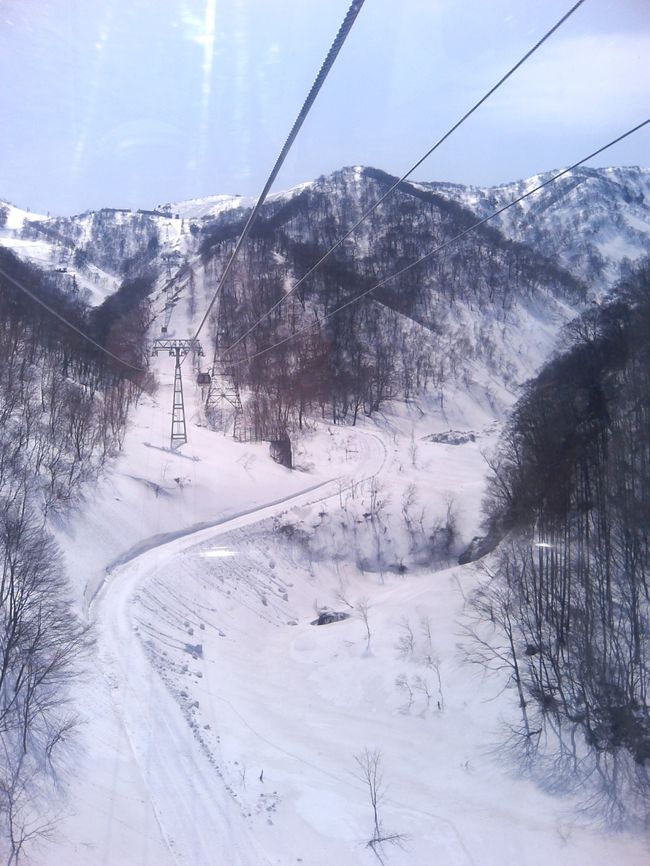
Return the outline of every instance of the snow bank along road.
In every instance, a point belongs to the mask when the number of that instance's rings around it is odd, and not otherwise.
[[[220,782],[218,772],[206,759],[178,705],[151,664],[134,626],[131,614],[134,598],[141,583],[166,561],[188,548],[281,513],[289,507],[303,506],[340,494],[341,479],[334,479],[317,487],[238,516],[222,523],[151,547],[113,568],[91,607],[91,614],[97,628],[99,665],[112,696],[112,701],[139,769],[166,846],[177,864],[228,864],[234,866],[257,866],[271,862],[259,848],[239,809]],[[375,434],[358,432],[359,454],[354,482],[369,478],[381,472],[387,458],[383,441]]]

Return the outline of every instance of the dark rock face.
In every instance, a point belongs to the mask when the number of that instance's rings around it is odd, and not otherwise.
[[[312,625],[318,625],[318,626],[340,621],[349,618],[349,614],[343,612],[326,610],[320,613],[317,619],[311,622]]]
[[[458,559],[458,564],[462,565],[474,562],[491,552],[496,548],[501,539],[492,533],[485,536],[475,536],[467,547],[461,554]]]

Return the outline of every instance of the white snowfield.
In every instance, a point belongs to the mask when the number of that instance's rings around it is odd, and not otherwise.
[[[91,305],[99,304],[118,289],[121,281],[116,275],[110,274],[93,264],[89,264],[83,269],[76,267],[69,248],[63,244],[59,244],[50,236],[44,233],[31,238],[20,237],[25,224],[30,222],[47,224],[49,216],[29,212],[4,202],[0,201],[0,207],[7,207],[7,218],[4,226],[0,228],[0,246],[8,249],[20,259],[48,273],[57,276],[62,282],[60,287],[68,291],[75,285],[83,298]],[[81,217],[77,219],[81,224],[88,223],[88,218]]]
[[[265,444],[241,445],[196,424],[201,419],[189,362],[184,368],[190,442],[176,453],[168,449],[172,359],[161,356],[156,362],[162,385],[155,399],[144,398],[129,429],[124,452],[77,513],[69,516],[57,530],[82,607],[95,625],[97,643],[88,675],[74,687],[83,722],[79,744],[69,754],[71,785],[54,838],[33,854],[33,862],[52,866],[261,866],[297,864],[351,866],[378,863],[367,843],[374,831],[371,804],[355,758],[366,750],[380,750],[383,781],[379,808],[383,832],[401,837],[383,848],[384,863],[394,866],[549,866],[641,866],[650,860],[644,843],[578,819],[569,800],[549,796],[519,775],[500,747],[507,721],[516,718],[516,696],[504,680],[468,665],[462,651],[463,600],[478,579],[475,567],[446,567],[443,561],[404,572],[360,570],[357,555],[375,542],[398,557],[408,549],[400,514],[405,491],[413,484],[427,521],[443,514],[453,494],[459,531],[467,541],[477,530],[484,466],[481,450],[493,443],[497,428],[466,398],[444,419],[404,410],[358,428],[316,427],[297,440],[294,473],[271,462]],[[318,627],[310,624],[323,606],[350,614],[348,619]],[[452,435],[435,442],[422,437],[449,429],[473,432],[474,439]],[[358,608],[367,608],[370,640]],[[378,517],[368,516],[371,499]]]

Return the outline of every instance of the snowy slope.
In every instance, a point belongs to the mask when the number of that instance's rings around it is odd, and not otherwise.
[[[353,866],[377,862],[366,844],[372,832],[372,810],[354,758],[366,749],[380,749],[385,787],[381,805],[382,828],[404,838],[385,849],[387,863],[399,865],[545,866],[549,863],[639,866],[648,860],[643,842],[580,821],[571,802],[547,795],[519,776],[498,745],[516,709],[516,699],[503,676],[482,674],[463,659],[464,599],[480,577],[473,566],[450,568],[442,550],[425,563],[412,554],[404,513],[406,494],[413,487],[412,522],[422,519],[426,532],[443,523],[452,498],[460,547],[477,532],[484,470],[482,450],[494,443],[498,428],[487,404],[471,388],[457,392],[443,413],[430,402],[399,408],[358,428],[315,426],[297,439],[295,473],[270,462],[264,445],[239,445],[202,426],[199,391],[192,385],[191,362],[184,367],[190,442],[175,453],[168,449],[172,379],[172,359],[161,355],[155,362],[161,386],[154,398],[143,398],[127,435],[124,452],[76,511],[60,519],[56,529],[80,605],[95,625],[97,646],[92,667],[74,691],[85,723],[72,761],[71,786],[53,839],[39,850],[35,860],[53,866],[139,866],[143,864],[229,866],[302,863]],[[324,606],[350,614],[349,619],[319,627],[309,624]],[[182,301],[174,311],[169,327],[182,335],[193,323]],[[359,607],[367,607],[370,641]]]
[[[51,218],[22,210],[11,205],[0,202],[8,211],[7,219],[4,227],[0,228],[0,245],[10,250],[21,259],[50,274],[61,288],[68,291],[77,291],[92,304],[99,304],[108,295],[116,291],[120,283],[118,277],[91,263],[84,268],[76,267],[74,260],[74,246],[69,243],[65,237],[58,238],[56,230],[50,228]]]
[[[0,229],[0,234],[3,238],[13,231],[19,231],[23,227],[25,220],[33,220],[38,221],[46,219],[46,216],[37,214],[27,210],[22,209],[4,201],[0,201],[0,207],[4,208],[7,212],[3,228]]]
[[[198,247],[197,233],[222,219],[240,219],[255,199],[219,194],[165,205],[163,210],[133,212],[108,208],[67,218],[38,216],[8,204],[8,223],[0,231],[0,243],[33,264],[56,274],[61,283],[74,281],[92,304],[97,304],[119,287],[125,262],[144,253],[146,244],[155,234],[158,250],[150,263],[162,273],[166,269],[165,254],[176,251],[191,257]],[[493,223],[508,237],[531,245],[535,250],[559,262],[600,294],[618,278],[621,263],[650,254],[650,169],[631,167],[593,169],[582,167],[499,217]],[[398,197],[408,196],[408,189],[438,194],[468,208],[482,218],[553,175],[552,171],[490,189],[437,182],[404,184]],[[269,196],[265,214],[311,191],[332,195],[359,215],[368,204],[369,178],[383,173],[356,166]],[[373,243],[364,226],[354,236],[357,252],[367,256]],[[79,249],[88,258],[82,267],[76,263],[74,253]]]
[[[257,202],[255,198],[247,196],[222,194],[208,196],[176,202],[166,205],[173,213],[177,213],[182,217],[188,219],[204,219],[217,217],[223,213],[239,208],[243,209],[252,207]],[[267,201],[272,202],[282,201],[290,198],[304,190],[313,186],[313,182],[308,181],[286,190],[269,194]]]
[[[109,208],[64,218],[36,215],[8,205],[8,217],[5,227],[0,229],[0,245],[9,249],[20,258],[48,273],[63,291],[78,291],[83,299],[92,306],[100,304],[119,288],[124,279],[132,275],[128,266],[130,261],[147,260],[161,275],[167,273],[167,258],[168,254],[179,255],[179,261],[195,248],[187,222],[175,213],[141,212]],[[149,253],[148,245],[153,238],[155,249]]]
[[[176,202],[169,205],[172,211],[187,219],[201,219],[205,217],[214,217],[224,212],[241,207],[253,206],[253,200],[249,198],[235,195],[220,194]]]
[[[338,484],[285,503],[156,547],[112,570],[90,612],[98,630],[97,671],[81,689],[89,719],[84,752],[70,797],[76,813],[61,822],[58,843],[47,850],[48,864],[141,863],[211,864],[324,863],[358,864],[375,862],[365,845],[371,830],[371,813],[363,784],[355,774],[354,756],[369,748],[381,748],[387,789],[382,808],[385,830],[405,835],[404,848],[391,848],[388,863],[528,864],[642,864],[644,847],[623,836],[610,838],[597,828],[582,826],[571,813],[571,804],[544,795],[517,777],[497,748],[503,721],[515,711],[513,697],[500,678],[483,678],[465,664],[457,646],[463,599],[477,578],[471,568],[396,575],[360,574],[349,562],[315,561],[311,570],[298,549],[274,529],[274,513],[283,525],[317,522],[324,509],[337,513],[341,495]],[[405,474],[410,481],[426,475],[462,494],[459,469],[475,480],[480,459],[477,446],[431,445],[426,461]],[[387,432],[357,435],[372,444],[354,471],[378,471],[383,479],[395,477],[404,461],[405,441]],[[315,602],[353,612],[349,620],[319,628],[312,626]],[[312,456],[327,465],[344,462],[345,444],[313,446]],[[369,598],[370,646],[360,617],[347,606]],[[416,635],[414,651],[405,655],[399,648],[407,621]],[[248,464],[258,484],[267,482],[275,467]],[[413,703],[395,681],[405,675],[414,690]],[[441,690],[427,656],[439,664]],[[228,466],[223,456],[212,461],[213,469]],[[421,629],[428,617],[431,644]],[[373,445],[379,434],[387,451]],[[430,696],[416,686],[419,676]],[[286,481],[274,492],[286,494]],[[191,518],[202,516],[195,504]]]
[[[572,272],[585,279],[598,290],[609,286],[619,277],[619,267],[625,259],[633,261],[650,254],[650,169],[631,166],[596,169],[580,167],[497,217],[494,223],[510,237],[535,246],[547,255],[555,257]],[[436,191],[475,210],[481,216],[485,216],[558,174],[558,169],[497,187],[483,188],[439,183],[415,185],[425,189]]]
[[[0,201],[0,208],[5,208],[7,212],[5,224],[0,229],[0,245],[12,250],[18,256],[44,269],[50,268],[52,264],[52,246],[44,239],[31,241],[20,238],[20,234],[26,221],[41,221],[47,219],[47,217],[29,212],[4,202]]]
[[[366,749],[380,749],[385,788],[380,811],[384,831],[402,837],[384,850],[388,865],[428,866],[432,864],[545,866],[549,863],[641,866],[649,861],[645,841],[614,834],[580,816],[574,801],[550,796],[522,777],[500,746],[517,701],[504,675],[484,673],[466,662],[464,651],[465,598],[482,578],[475,566],[452,567],[453,558],[479,530],[485,466],[482,454],[493,446],[505,411],[522,383],[553,349],[559,327],[574,313],[570,305],[542,293],[535,300],[515,304],[507,322],[473,316],[471,306],[446,320],[439,351],[465,353],[461,374],[448,384],[442,401],[432,396],[379,413],[353,429],[314,423],[294,441],[297,470],[291,472],[270,461],[266,444],[238,444],[206,427],[191,359],[184,366],[190,442],[176,452],[169,449],[172,360],[162,354],[153,362],[160,385],[156,395],[143,397],[131,421],[123,452],[75,510],[52,519],[80,611],[94,624],[97,646],[86,677],[75,684],[75,700],[83,721],[78,743],[70,748],[70,786],[53,838],[31,853],[34,861],[52,866],[179,866],[261,866],[265,864],[371,864],[372,809],[355,760]],[[178,217],[149,216],[139,227],[157,233],[160,276],[153,297],[153,337],[164,323],[170,337],[192,334],[214,283],[214,274],[198,263],[188,220],[225,213],[242,203],[236,196],[176,204]],[[175,251],[195,266],[195,298],[186,285],[171,308],[166,307],[164,251]],[[107,236],[124,239],[129,251],[138,248],[131,215],[105,215]],[[646,217],[641,202],[626,211],[625,225],[643,234]],[[97,228],[97,217],[82,214],[73,229],[87,243]],[[324,607],[350,616],[322,627],[310,624]],[[349,187],[361,192],[363,171],[349,172]],[[477,193],[476,210],[489,206]]]

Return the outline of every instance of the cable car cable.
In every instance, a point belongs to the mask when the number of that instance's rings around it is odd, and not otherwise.
[[[364,0],[353,0],[315,80],[308,94],[261,193],[248,219],[219,281],[213,296],[201,321],[192,339],[197,339],[231,270],[240,249],[247,237],[290,149],[338,55],[363,5]]]
[[[75,332],[85,340],[112,359],[124,366],[138,372],[144,373],[148,372],[146,368],[139,367],[117,356],[90,337],[30,290],[0,267],[0,275],[10,282],[17,288],[46,310],[69,328]]]
[[[314,323],[297,331],[285,338],[244,358],[232,362],[230,366],[237,366],[259,357],[301,335],[320,328],[321,324],[382,286],[390,280],[400,276],[467,235],[479,227],[530,196],[553,183],[573,170],[582,165],[649,124],[650,117],[609,142],[555,175],[478,221],[432,250],[417,260],[395,272],[385,277],[372,287],[348,300]]]
[[[291,295],[332,255],[380,205],[403,182],[437,149],[534,54],[582,4],[586,0],[578,0],[552,28],[546,32],[506,74],[494,85],[404,174],[361,216],[358,220],[286,293],[243,334],[228,347],[224,351],[224,355],[228,353],[247,337]]]

